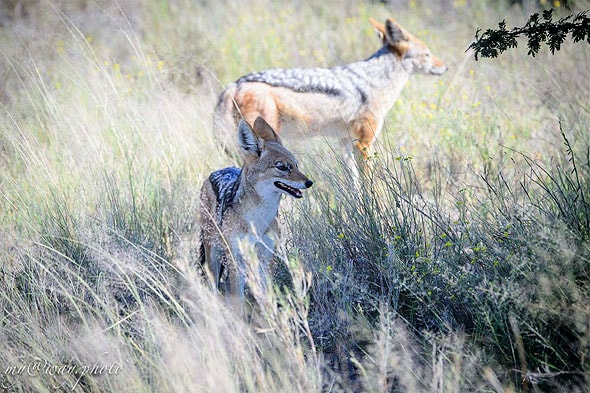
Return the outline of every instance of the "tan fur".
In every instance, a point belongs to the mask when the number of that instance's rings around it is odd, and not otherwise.
[[[241,121],[238,128],[238,137],[245,161],[238,179],[233,182],[223,182],[225,171],[239,172],[237,168],[228,168],[212,173],[202,186],[201,195],[200,223],[202,244],[200,258],[215,289],[219,287],[223,269],[228,269],[228,276],[225,289],[228,294],[234,295],[241,301],[244,295],[246,277],[253,268],[246,266],[249,262],[241,251],[242,242],[249,243],[255,247],[258,258],[258,278],[263,286],[269,273],[270,258],[272,258],[273,242],[270,236],[276,221],[280,198],[284,194],[299,198],[303,195],[299,190],[309,188],[313,184],[298,168],[297,160],[283,145],[271,126],[259,116],[254,122],[253,130],[246,121]],[[220,217],[219,205],[219,195],[225,196],[227,201]],[[225,185],[229,191],[215,191],[216,186],[221,190]]]
[[[215,114],[222,143],[232,145],[230,141],[236,122],[242,117],[251,123],[260,115],[278,132],[297,138],[320,135],[336,135],[341,141],[348,160],[352,157],[355,149],[360,167],[372,153],[373,145],[383,126],[384,117],[394,104],[410,75],[414,72],[439,75],[447,71],[443,62],[432,55],[424,43],[412,35],[390,18],[383,24],[371,19],[371,23],[381,38],[383,47],[367,60],[329,69],[314,68],[302,69],[268,70],[247,75],[229,85],[220,96]]]

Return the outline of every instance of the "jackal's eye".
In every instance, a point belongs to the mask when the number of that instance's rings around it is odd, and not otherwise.
[[[276,161],[278,162],[275,162],[275,168],[279,170],[280,171],[290,171],[291,169],[291,165],[284,163],[280,161]]]

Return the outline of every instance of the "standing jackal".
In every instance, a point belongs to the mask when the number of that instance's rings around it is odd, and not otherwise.
[[[354,159],[355,155],[361,167],[371,153],[372,146],[382,128],[385,116],[399,96],[403,87],[413,72],[436,75],[444,74],[446,67],[442,61],[432,55],[424,43],[412,35],[390,18],[383,25],[370,18],[371,23],[381,37],[383,46],[366,60],[328,69],[316,68],[274,69],[248,74],[228,85],[225,91],[220,95],[215,112],[215,120],[221,123],[220,130],[227,135],[221,135],[222,143],[231,143],[233,138],[226,133],[232,133],[238,119],[242,117],[251,122],[261,115],[280,134],[288,133],[299,139],[309,136],[322,135],[332,135],[338,137],[343,147],[348,165],[355,171]],[[356,154],[353,145],[357,146]]]
[[[201,233],[200,262],[207,272],[214,288],[218,288],[225,268],[229,271],[225,283],[226,292],[243,299],[246,277],[249,271],[255,270],[263,286],[273,251],[273,242],[269,235],[272,226],[276,226],[276,221],[280,199],[283,194],[298,198],[303,197],[301,190],[311,187],[313,182],[298,169],[298,163],[294,156],[282,145],[278,136],[263,118],[257,117],[252,128],[245,120],[240,121],[238,128],[238,139],[245,161],[242,169],[231,167],[212,172],[201,188],[200,225]],[[249,268],[240,250],[243,241],[254,245],[258,255],[259,262],[258,269]]]

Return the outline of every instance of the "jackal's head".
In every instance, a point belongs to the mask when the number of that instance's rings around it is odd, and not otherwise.
[[[298,162],[291,152],[283,146],[278,136],[272,128],[261,116],[255,120],[253,128],[245,121],[241,120],[238,127],[238,137],[240,146],[243,151],[246,162],[243,168],[243,172],[246,177],[246,181],[253,185],[259,195],[264,198],[279,193],[283,193],[300,199],[303,195],[301,190],[311,187],[313,182],[298,169]]]
[[[389,50],[397,55],[401,60],[412,64],[414,72],[437,75],[443,74],[447,69],[443,62],[432,54],[424,42],[423,42],[408,32],[392,19],[387,19],[384,25],[370,18],[370,22],[378,33],[383,43]]]

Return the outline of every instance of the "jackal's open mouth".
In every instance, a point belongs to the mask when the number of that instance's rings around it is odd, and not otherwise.
[[[290,186],[286,184],[279,181],[275,181],[274,184],[276,187],[286,192],[292,196],[296,198],[300,198],[303,196],[301,191],[298,189]]]

